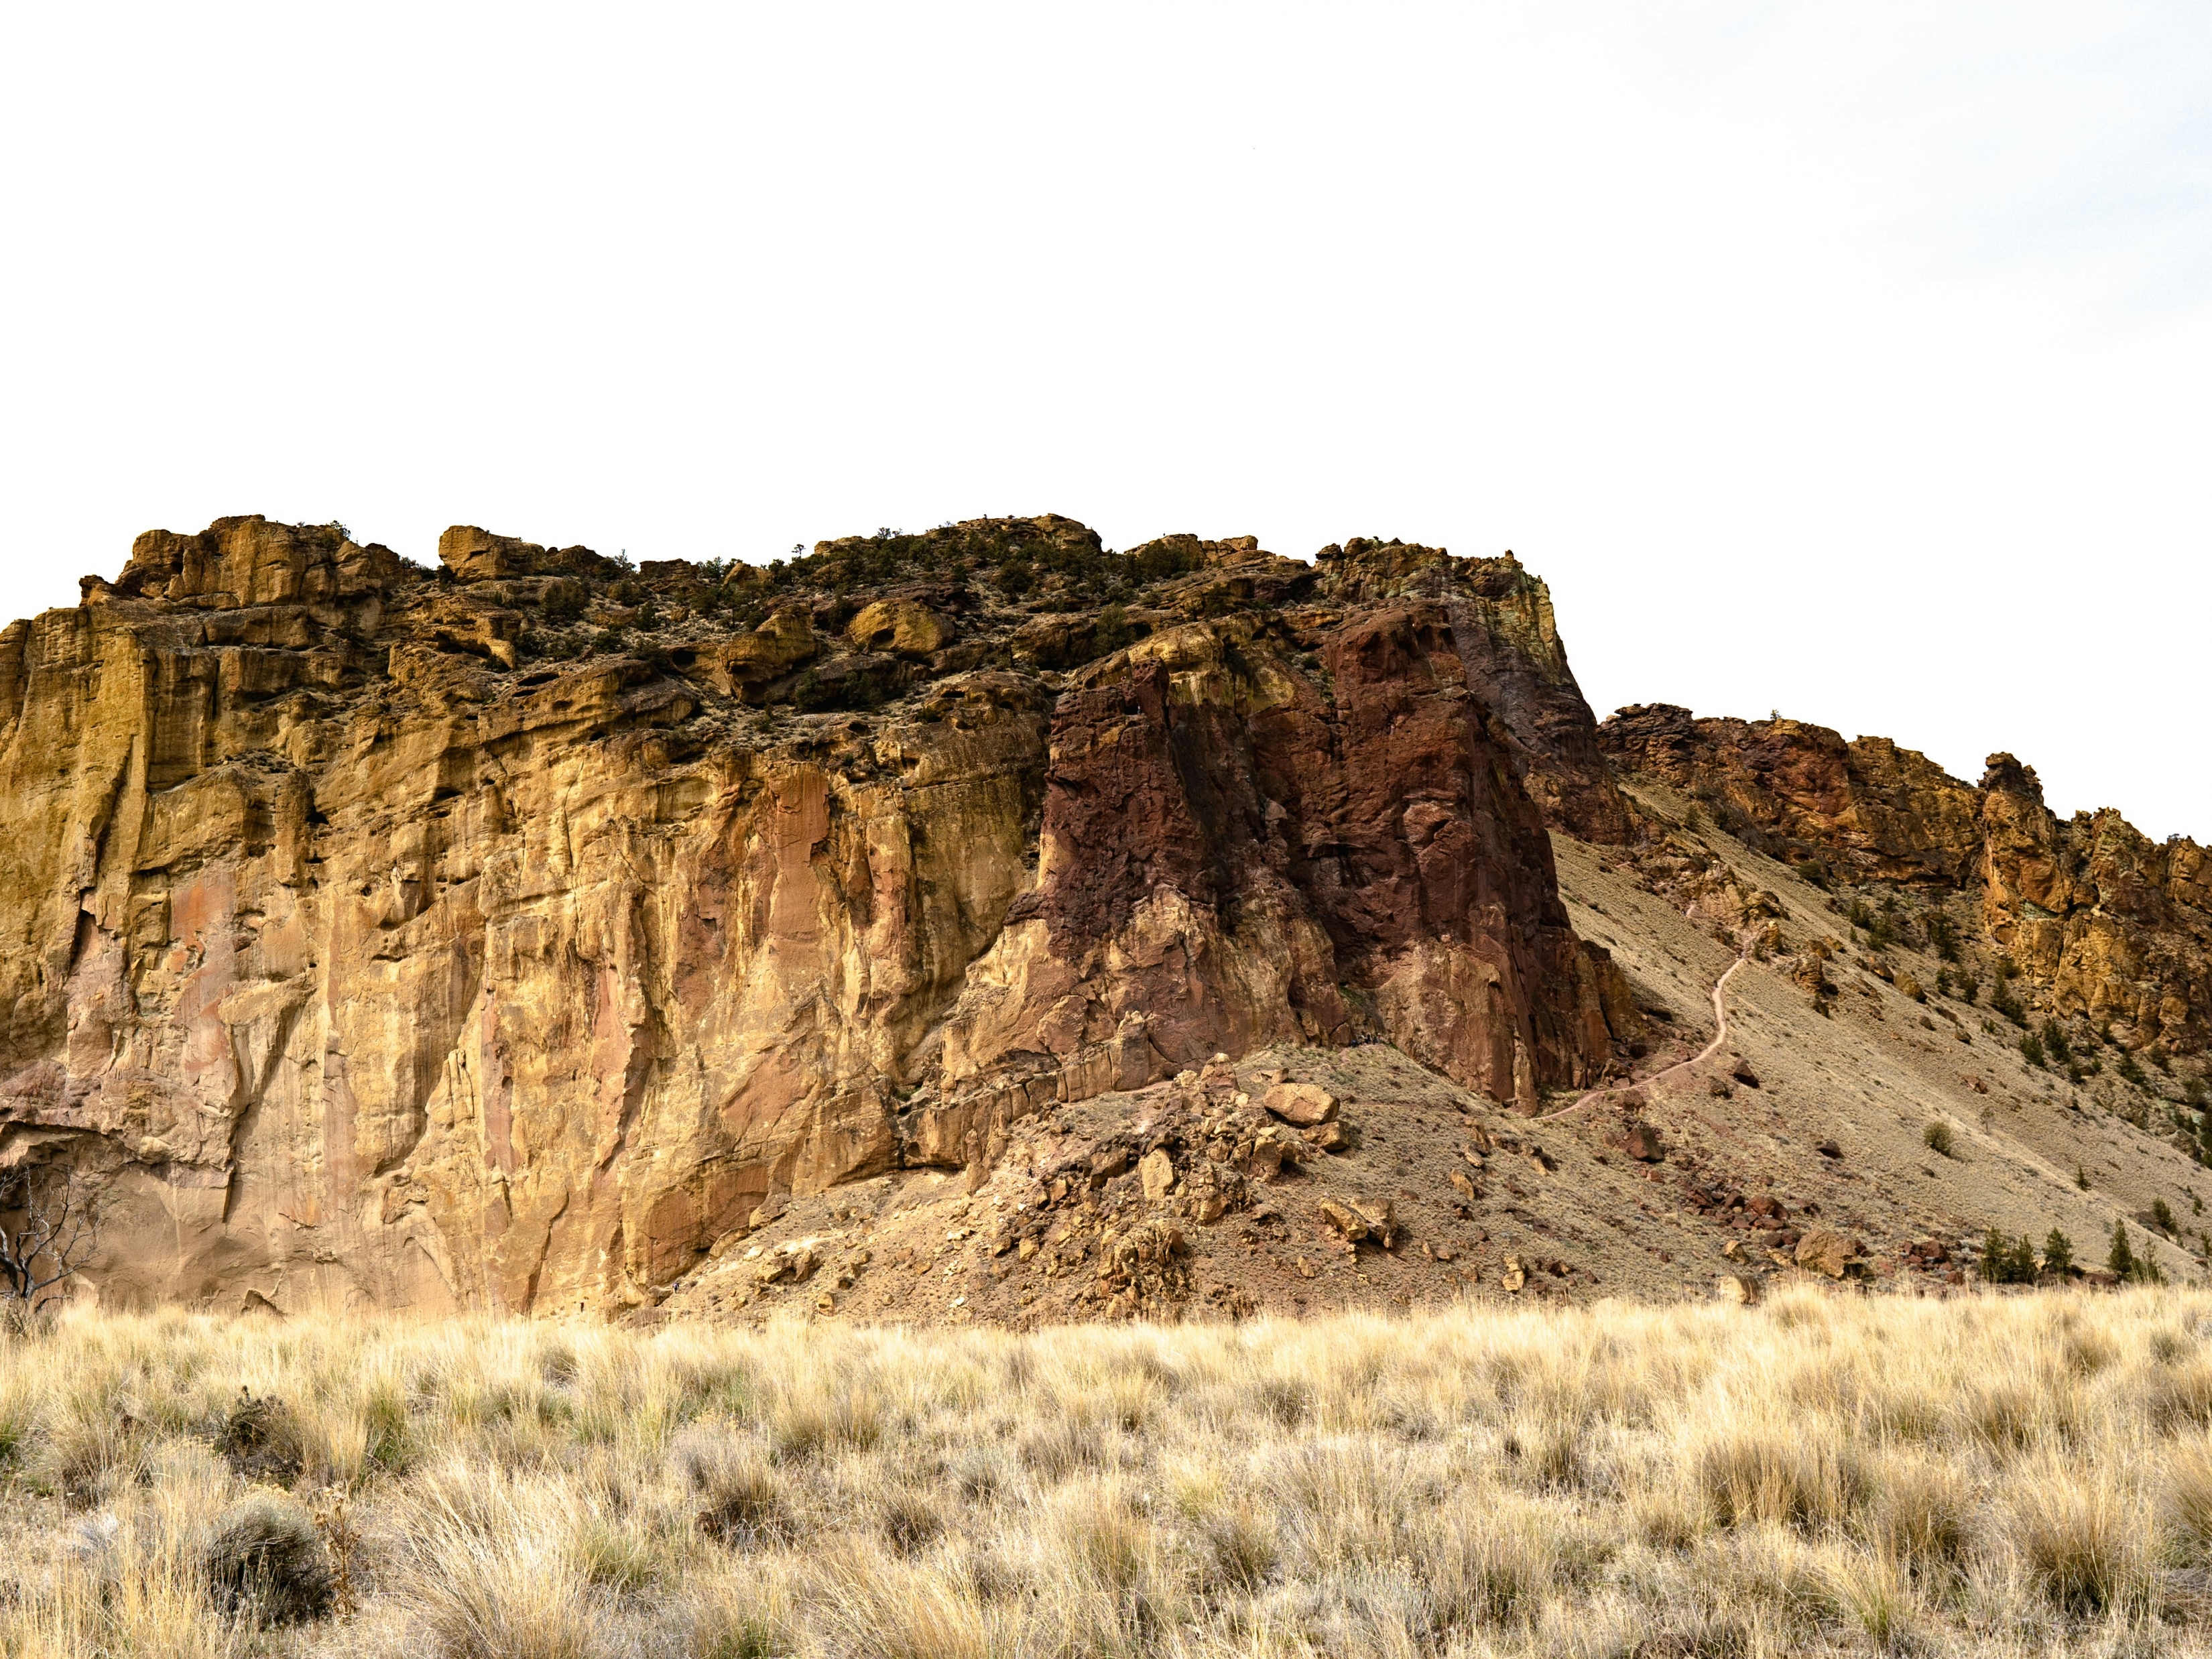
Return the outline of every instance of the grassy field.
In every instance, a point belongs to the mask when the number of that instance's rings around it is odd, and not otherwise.
[[[756,1337],[682,1327],[643,1335],[545,1324],[224,1322],[182,1315],[77,1316],[0,1349],[0,1653],[29,1656],[326,1654],[583,1659],[585,1656],[1423,1655],[2212,1652],[2212,1296],[2166,1291],[1918,1300],[1796,1292],[1759,1309],[1613,1306],[1217,1327],[897,1331],[796,1324]]]

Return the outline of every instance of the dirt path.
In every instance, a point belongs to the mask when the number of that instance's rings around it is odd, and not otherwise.
[[[1741,956],[1717,981],[1711,996],[1717,1019],[1717,1036],[1697,1054],[1644,1078],[1624,1079],[1589,1091],[1570,1104],[1530,1121],[1541,1122],[1559,1119],[1603,1097],[1632,1087],[1657,1086],[1678,1073],[1689,1071],[1711,1057],[1727,1042],[1729,1027],[1724,991],[1727,983],[1749,958]]]

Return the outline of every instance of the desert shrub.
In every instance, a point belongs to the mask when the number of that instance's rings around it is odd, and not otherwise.
[[[781,1391],[771,1407],[769,1420],[769,1446],[778,1461],[801,1460],[835,1452],[866,1449],[875,1445],[882,1432],[881,1406],[874,1393],[859,1382],[840,1386],[816,1380]]]
[[[1922,1136],[1923,1145],[1942,1157],[1948,1158],[1954,1156],[1954,1141],[1953,1131],[1949,1123],[1934,1119],[1924,1125]]]
[[[726,1546],[748,1546],[789,1535],[790,1520],[778,1474],[765,1455],[752,1443],[698,1431],[678,1440],[672,1459],[696,1505],[693,1523],[701,1534]]]
[[[1109,1449],[1095,1427],[1072,1413],[1063,1413],[1024,1431],[1018,1441],[1018,1455],[1022,1462],[1048,1480],[1061,1480],[1078,1469],[1104,1461]]]
[[[1862,1525],[1877,1551],[1903,1562],[1916,1576],[1949,1571],[1961,1561],[1966,1550],[1976,1500],[1970,1486],[1954,1466],[1918,1453],[1887,1458],[1875,1483],[1875,1492]]]
[[[1990,994],[1990,1005],[1992,1009],[2016,1026],[2026,1027],[2027,1012],[2024,1003],[2011,989],[2008,974],[2001,963],[1998,975]]]
[[[422,1476],[419,1497],[406,1516],[396,1594],[429,1653],[440,1659],[593,1659],[605,1649],[593,1587],[586,1575],[590,1556],[579,1547],[580,1523],[590,1521],[571,1492],[549,1480],[512,1480],[457,1462]]]
[[[1861,1479],[1846,1445],[1819,1443],[1783,1429],[1739,1424],[1722,1428],[1701,1448],[1693,1476],[1717,1522],[1725,1528],[1760,1522],[1808,1528],[1842,1521],[1858,1495]]]
[[[2147,1075],[2133,1054],[2124,1051],[2115,1068],[2120,1077],[2130,1084],[2139,1087],[2146,1085],[2148,1080]]]
[[[1112,603],[1104,607],[1098,617],[1093,631],[1093,647],[1098,655],[1109,655],[1124,648],[1134,641],[1136,635],[1128,620],[1125,608],[1120,603]]]
[[[336,1588],[327,1554],[312,1518],[293,1501],[258,1492],[223,1512],[212,1525],[204,1552],[206,1585],[211,1603],[222,1613],[263,1625],[284,1624],[319,1617],[331,1609]]]
[[[2040,1068],[2047,1066],[2048,1062],[2045,1044],[2038,1036],[2033,1033],[2024,1033],[2019,1039],[2019,1050],[2029,1065]]]
[[[1267,1518],[1249,1504],[1239,1503],[1224,1506],[1200,1516],[1191,1527],[1188,1544],[1201,1593],[1253,1595],[1269,1579],[1281,1555],[1274,1527]]]
[[[750,1560],[734,1571],[717,1573],[702,1580],[694,1577],[680,1617],[684,1659],[777,1659],[797,1650],[798,1609],[787,1578]]]
[[[273,1481],[287,1484],[299,1477],[304,1461],[302,1425],[282,1400],[267,1397],[257,1398],[243,1388],[226,1416],[216,1446],[240,1477],[249,1481]]]
[[[883,1497],[880,1506],[881,1529],[886,1541],[901,1555],[912,1555],[927,1547],[946,1529],[939,1499],[929,1492],[902,1483],[892,1486]]]
[[[2081,1615],[2141,1608],[2150,1589],[2143,1530],[2119,1492],[2095,1472],[2084,1474],[2053,1457],[2008,1485],[2005,1534],[2034,1584],[2060,1611]]]
[[[2172,1565],[2185,1567],[2212,1565],[2212,1443],[2200,1438],[2178,1448],[2166,1459],[2158,1510],[2160,1553]]]

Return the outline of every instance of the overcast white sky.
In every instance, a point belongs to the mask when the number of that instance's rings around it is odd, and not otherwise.
[[[2146,831],[2212,836],[2212,779],[2202,742],[2212,430],[2212,7],[2192,4],[1130,5],[9,7],[0,50],[0,615],[74,602],[79,574],[116,572],[136,532],[244,513],[331,520],[426,562],[449,522],[652,556],[769,558],[827,535],[994,513],[1066,512],[1122,547],[1165,530],[1245,534],[1297,556],[1359,532],[1519,556],[1552,581],[1574,664],[1595,708],[1655,699],[1893,735],[1972,781],[1998,747],[2036,764],[2059,809],[2118,805]]]

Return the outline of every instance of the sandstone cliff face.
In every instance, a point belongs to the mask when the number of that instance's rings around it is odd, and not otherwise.
[[[646,566],[457,527],[429,572],[329,528],[237,519],[192,537],[149,532],[112,585],[88,578],[84,603],[0,633],[0,1164],[64,1159],[103,1172],[118,1206],[98,1283],[112,1297],[511,1309],[610,1307],[646,1300],[763,1205],[907,1164],[985,1164],[1012,1117],[1270,1041],[1340,1044],[1376,1033],[1503,1101],[1597,1074],[1636,1019],[1617,972],[1571,934],[1558,898],[1543,820],[1626,832],[1540,585],[1510,563],[1354,543],[1310,567],[1234,543],[1171,538],[1116,556],[1070,520],[1000,520],[828,544],[790,567]]]
[[[1920,755],[1873,737],[1844,743],[1836,732],[1792,720],[1697,720],[1680,708],[1656,704],[1622,709],[1599,727],[1601,745],[1626,773],[1650,777],[1708,800],[1724,825],[1826,879],[1909,884],[1975,896],[1988,944],[2019,969],[2043,1010],[2112,1026],[2129,1046],[2194,1052],[2212,1039],[2212,883],[2203,849],[2186,838],[2154,844],[2110,809],[2061,821],[2045,807],[2036,774],[2008,755],[1993,755],[1978,788],[1946,775]]]

